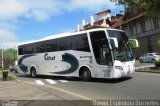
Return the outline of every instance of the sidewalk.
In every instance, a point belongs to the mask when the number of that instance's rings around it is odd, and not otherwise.
[[[82,96],[68,91],[66,91],[62,89],[55,88],[51,86],[42,86],[34,84],[27,82],[15,80],[16,81],[0,81],[0,97],[1,103],[0,101],[0,106],[4,104],[9,102],[10,103],[19,103],[16,105],[11,105],[14,106],[24,106],[22,105],[29,106],[45,106],[43,105],[49,106],[79,106],[84,105],[82,106],[91,105],[91,101],[88,100],[88,98]],[[84,101],[87,100],[89,101]],[[4,106],[6,106],[5,104]],[[8,104],[7,106],[9,106]],[[53,104],[54,102],[54,105]],[[55,105],[56,104],[58,105]]]

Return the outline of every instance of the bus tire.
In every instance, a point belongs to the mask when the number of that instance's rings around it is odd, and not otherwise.
[[[37,73],[35,68],[33,66],[30,71],[30,75],[32,78],[36,78],[37,77]]]
[[[83,81],[90,81],[91,79],[91,74],[88,68],[83,68],[82,75],[81,76]]]

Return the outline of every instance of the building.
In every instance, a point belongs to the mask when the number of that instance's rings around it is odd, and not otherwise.
[[[119,17],[120,18],[124,16],[121,14],[116,14],[116,15],[111,17],[110,12],[111,14],[111,10],[110,9],[103,11],[102,11],[98,13],[94,14],[97,16],[97,20],[95,21],[93,16],[90,17],[90,23],[86,23],[84,19],[82,21],[82,27],[81,29],[78,23],[77,30],[78,31],[85,30],[93,28],[101,27],[104,28],[104,27],[107,28],[111,26],[118,21]]]
[[[100,27],[98,28],[102,27],[100,28],[105,28],[110,27],[111,22],[111,18],[110,14],[111,10],[109,9],[104,11],[103,11],[96,14],[94,15],[97,15],[97,20],[95,21],[93,16],[90,17],[90,23],[88,24],[86,24],[85,20],[82,20],[82,28],[80,29],[78,27],[78,30],[84,30],[95,28]]]
[[[160,54],[160,47],[158,47],[157,42],[159,39],[160,41],[160,14],[156,14],[153,16],[148,16],[144,14],[144,10],[134,8],[133,11],[132,11],[128,13],[123,16],[122,14],[117,14],[114,16],[110,16],[111,10],[108,10],[110,9],[98,13],[94,15],[97,15],[97,19],[95,22],[94,20],[92,16],[91,15],[90,21],[91,19],[91,23],[87,24],[86,25],[85,20],[82,21],[83,25],[82,23],[83,28],[79,30],[84,30],[93,28],[102,27],[109,27],[124,30],[127,35],[130,39],[137,39],[139,42],[139,48],[137,48],[134,50],[136,58],[137,58],[143,54],[149,52],[159,52]]]
[[[135,50],[135,53],[137,58],[143,54],[149,52],[159,52],[160,54],[160,47],[158,47],[157,42],[159,39],[160,41],[160,14],[156,14],[153,16],[148,16],[144,14],[143,10],[138,9],[134,9],[134,10],[124,16],[119,18],[111,27],[114,28],[120,29],[124,30],[127,35],[132,39],[133,38],[137,39],[139,42],[140,47]]]

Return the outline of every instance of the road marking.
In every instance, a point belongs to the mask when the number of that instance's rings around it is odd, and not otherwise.
[[[54,85],[52,84],[57,84],[57,82],[51,79],[45,79],[48,83]],[[45,85],[45,83],[43,81],[39,80],[35,80],[36,84],[41,85]],[[59,81],[64,83],[69,81],[65,80],[59,80]]]
[[[66,80],[58,80],[61,82],[69,82]]]
[[[48,83],[53,84],[55,84],[58,83],[53,80],[49,79],[45,79]]]
[[[44,83],[40,80],[35,80],[35,82],[39,85],[44,85]]]

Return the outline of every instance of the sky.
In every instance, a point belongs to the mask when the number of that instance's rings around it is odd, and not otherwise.
[[[77,23],[81,25],[82,18],[89,22],[89,17],[92,15],[96,18],[95,14],[99,12],[104,10],[111,9],[111,15],[113,15],[117,13],[119,13],[124,10],[123,6],[118,6],[108,0],[0,0],[0,49],[14,48],[19,42],[24,42],[32,40],[36,40],[41,39],[47,36],[66,32],[72,32],[76,31],[77,27]]]

